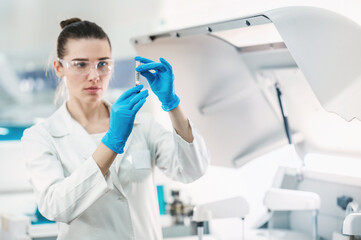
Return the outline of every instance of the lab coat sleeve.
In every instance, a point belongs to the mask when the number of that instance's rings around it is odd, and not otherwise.
[[[149,128],[149,145],[151,150],[152,158],[155,159],[155,165],[170,178],[185,183],[189,183],[194,181],[204,175],[209,163],[209,154],[205,143],[202,137],[191,121],[189,121],[194,139],[192,143],[189,143],[176,133],[174,128],[172,132],[167,130],[153,119],[151,119]]]
[[[22,142],[23,150],[28,174],[35,193],[39,210],[47,219],[62,222],[69,223],[80,215],[96,201],[102,196],[113,188],[113,184],[109,173],[105,178],[93,158],[91,156],[86,160],[68,176],[64,178],[64,173],[61,162],[58,157],[52,142],[52,138],[45,129],[36,126],[26,130],[23,135]]]

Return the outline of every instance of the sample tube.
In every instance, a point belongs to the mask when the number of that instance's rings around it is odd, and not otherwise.
[[[140,85],[140,73],[137,71],[135,71],[135,83],[136,87],[138,85]],[[136,67],[135,65],[136,68],[141,65],[140,62],[141,61],[135,61],[136,63]]]

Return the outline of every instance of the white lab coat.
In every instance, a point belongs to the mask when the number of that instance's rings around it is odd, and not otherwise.
[[[56,112],[45,121],[35,125],[24,131],[22,142],[27,168],[40,211],[46,218],[59,222],[59,228],[58,239],[77,240],[81,239],[94,240],[130,239],[143,240],[162,239],[156,188],[154,181],[154,167],[156,166],[172,179],[187,183],[194,181],[204,174],[209,162],[208,152],[201,136],[190,121],[194,138],[192,143],[185,142],[175,131],[171,132],[166,130],[148,115],[142,114],[137,115],[132,132],[125,146],[124,153],[117,156],[107,175],[103,176],[92,156],[97,144],[80,124],[72,118],[64,103]]]

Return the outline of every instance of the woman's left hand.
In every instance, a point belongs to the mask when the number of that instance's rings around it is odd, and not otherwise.
[[[136,71],[140,72],[140,74],[146,78],[152,90],[156,95],[162,104],[162,109],[167,112],[177,107],[180,101],[178,97],[174,91],[174,75],[172,70],[172,66],[164,59],[160,57],[160,62],[155,62],[149,59],[137,56],[134,60],[139,61],[143,64],[135,69]]]

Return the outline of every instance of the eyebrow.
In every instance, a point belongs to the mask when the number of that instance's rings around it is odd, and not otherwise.
[[[75,58],[70,61],[89,61],[89,59],[85,58]],[[101,57],[103,58],[98,58],[98,60],[106,60],[111,58],[108,57]]]

